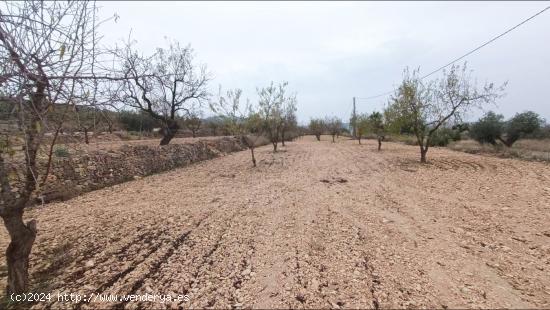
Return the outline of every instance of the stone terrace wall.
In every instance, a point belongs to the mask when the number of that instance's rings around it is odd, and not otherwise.
[[[235,138],[225,137],[218,139],[201,140],[197,142],[181,144],[173,144],[165,146],[137,145],[125,145],[115,150],[95,151],[85,154],[76,154],[65,157],[55,157],[52,163],[52,168],[45,186],[36,195],[37,202],[45,202],[68,199],[83,193],[164,171],[186,166],[193,163],[214,158],[229,153],[247,149]]]

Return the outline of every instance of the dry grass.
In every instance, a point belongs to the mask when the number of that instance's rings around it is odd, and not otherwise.
[[[407,145],[416,145],[418,144],[417,139],[415,136],[411,135],[388,135],[385,137],[385,141],[388,142],[398,142],[403,143]]]
[[[502,157],[518,158],[528,160],[545,161],[550,162],[550,139],[539,140],[531,139],[525,139],[517,142],[511,147],[509,148],[501,144],[494,146],[487,144],[482,145],[473,140],[463,140],[450,143],[448,147],[453,150],[476,154],[490,154]]]

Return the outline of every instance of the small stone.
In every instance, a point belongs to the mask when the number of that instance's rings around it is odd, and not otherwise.
[[[84,287],[83,285],[83,289],[86,291],[94,291],[96,288],[93,286],[89,285],[85,285]]]
[[[95,264],[93,260],[90,260],[86,262],[85,265],[86,267],[90,268],[94,266]]]
[[[314,290],[318,290],[319,286],[319,281],[316,279],[312,279],[310,285],[310,287]]]
[[[248,269],[243,270],[241,273],[242,276],[246,276],[250,274],[251,272],[250,268],[246,268]]]

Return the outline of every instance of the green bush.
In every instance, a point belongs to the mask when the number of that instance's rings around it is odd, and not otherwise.
[[[510,148],[519,139],[535,134],[540,131],[545,121],[536,113],[531,111],[521,113],[517,113],[513,118],[505,122],[503,116],[493,112],[489,112],[477,122],[470,126],[469,136],[480,143],[489,143],[495,146],[497,139]]]
[[[436,130],[431,137],[429,145],[432,146],[446,146],[452,141],[457,141],[461,139],[461,138],[459,130],[454,130],[450,128],[441,128],[437,130]]]
[[[121,111],[118,116],[119,121],[123,128],[127,131],[133,131],[137,132],[144,131],[149,132],[153,130],[158,125],[158,121],[153,118],[148,114],[144,112],[125,111]]]
[[[10,103],[6,102],[0,100],[0,120],[6,120],[15,119],[15,115],[11,112],[13,112],[13,104],[8,104]]]
[[[523,137],[527,135],[532,134],[539,130],[542,126],[544,122],[537,113],[530,111],[525,112],[516,114],[513,118],[508,121],[506,125],[506,142],[507,146],[511,146],[514,142]]]
[[[67,148],[63,147],[57,147],[54,151],[54,155],[57,157],[67,157],[69,156],[69,152]]]
[[[471,138],[482,144],[487,143],[494,145],[496,144],[496,140],[502,136],[504,129],[504,123],[503,121],[504,117],[491,111],[490,111],[481,118],[476,122],[471,125],[469,130],[469,134]]]

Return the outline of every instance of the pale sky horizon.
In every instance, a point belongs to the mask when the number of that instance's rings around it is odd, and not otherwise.
[[[217,94],[218,86],[222,84],[223,89],[242,88],[245,97],[256,100],[256,87],[266,86],[271,82],[289,81],[289,89],[298,93],[298,117],[300,123],[307,123],[311,117],[338,116],[347,122],[351,113],[352,97],[368,97],[389,91],[399,83],[404,67],[420,68],[422,73],[427,73],[464,54],[546,7],[550,2],[286,2],[99,2],[101,19],[117,14],[120,18],[102,25],[103,44],[110,44],[128,37],[130,31],[143,53],[150,53],[157,47],[166,46],[165,37],[193,46],[198,62],[206,63],[214,78],[210,84],[211,93]],[[550,39],[550,10],[532,20],[465,59],[480,83],[486,81],[502,84],[507,81],[506,96],[498,100],[497,106],[488,106],[486,110],[494,110],[508,118],[519,112],[532,109],[550,122]],[[388,96],[375,99],[357,101],[357,109],[359,113],[381,110]],[[483,111],[473,111],[470,121],[482,115]]]

